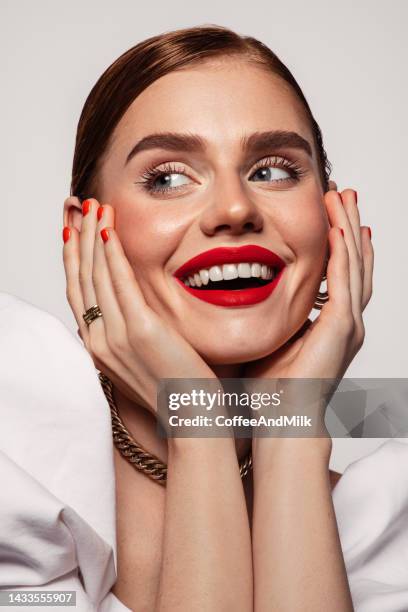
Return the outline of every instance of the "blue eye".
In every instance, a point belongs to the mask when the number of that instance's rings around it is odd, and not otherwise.
[[[251,176],[256,178],[257,174],[259,178],[252,179],[258,181],[279,181],[288,179],[292,178],[289,172],[281,168],[277,167],[261,167]]]
[[[283,157],[277,156],[262,159],[256,164],[255,169],[250,178],[253,182],[274,182],[276,183],[284,181],[298,181],[305,172],[295,163]]]
[[[158,168],[154,167],[146,169],[142,176],[142,181],[140,181],[146,191],[154,193],[163,193],[176,190],[183,187],[191,181],[185,173],[185,168],[176,167],[170,163],[164,164],[162,168]]]
[[[183,185],[188,184],[189,180],[187,176],[186,176],[181,173],[177,172],[175,173],[162,173],[158,174],[156,178],[152,182],[152,186],[153,190],[161,191],[169,189],[173,189],[179,187]]]

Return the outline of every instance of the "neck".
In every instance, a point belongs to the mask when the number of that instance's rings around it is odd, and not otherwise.
[[[137,443],[148,452],[156,456],[165,463],[167,463],[167,440],[158,436],[157,429],[157,420],[154,414],[143,407],[127,398],[120,390],[115,387],[113,389],[113,398],[118,409],[119,414],[128,430]],[[211,365],[212,369],[218,378],[236,378],[240,376],[242,372],[242,364],[229,364],[225,365]],[[245,457],[250,449],[251,444],[251,440],[247,439],[237,438],[235,441],[237,456],[239,460]]]

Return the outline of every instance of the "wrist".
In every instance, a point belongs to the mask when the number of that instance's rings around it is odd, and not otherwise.
[[[330,437],[308,438],[278,437],[270,437],[268,438],[254,438],[252,442],[252,454],[254,470],[263,469],[278,465],[281,463],[287,467],[290,465],[297,465],[304,466],[306,470],[311,464],[316,465],[322,465],[328,467],[330,459],[332,447],[332,440]]]
[[[216,452],[215,456],[220,457],[223,450],[231,448],[235,454],[235,443],[233,438],[212,438],[208,437],[204,438],[196,437],[168,437],[168,450],[169,456],[176,458],[180,457],[184,460],[192,457],[193,456],[213,456]]]

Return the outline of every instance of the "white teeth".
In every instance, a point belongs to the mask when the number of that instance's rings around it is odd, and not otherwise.
[[[209,281],[209,272],[207,269],[203,269],[204,270],[200,270],[199,274],[202,282],[204,285],[207,285]]]
[[[225,280],[232,280],[238,278],[249,278],[253,277],[268,280],[272,279],[276,276],[277,272],[274,268],[265,264],[261,264],[257,262],[252,263],[246,262],[235,264],[230,263],[221,265],[215,265],[208,269],[202,269],[187,278],[184,279],[185,285],[193,287],[200,287],[208,284],[210,280],[214,282]]]
[[[214,266],[209,269],[209,279],[212,281],[219,281],[223,280],[223,277],[221,267],[217,266]]]
[[[251,265],[248,263],[239,263],[238,266],[238,276],[241,278],[250,278],[251,276]]]
[[[251,266],[251,276],[256,277],[260,277],[261,275],[261,264],[257,263],[252,263]]]
[[[238,278],[238,269],[236,265],[234,264],[224,264],[223,267],[222,272],[224,281],[225,280],[231,280],[237,278]]]

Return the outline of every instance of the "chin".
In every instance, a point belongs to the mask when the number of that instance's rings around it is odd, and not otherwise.
[[[222,365],[243,364],[263,358],[277,350],[287,340],[280,332],[279,336],[260,334],[259,338],[252,335],[251,337],[229,338],[227,334],[222,335],[220,334],[218,338],[210,337],[207,342],[202,340],[197,342],[192,339],[187,339],[204,360],[210,365]]]

